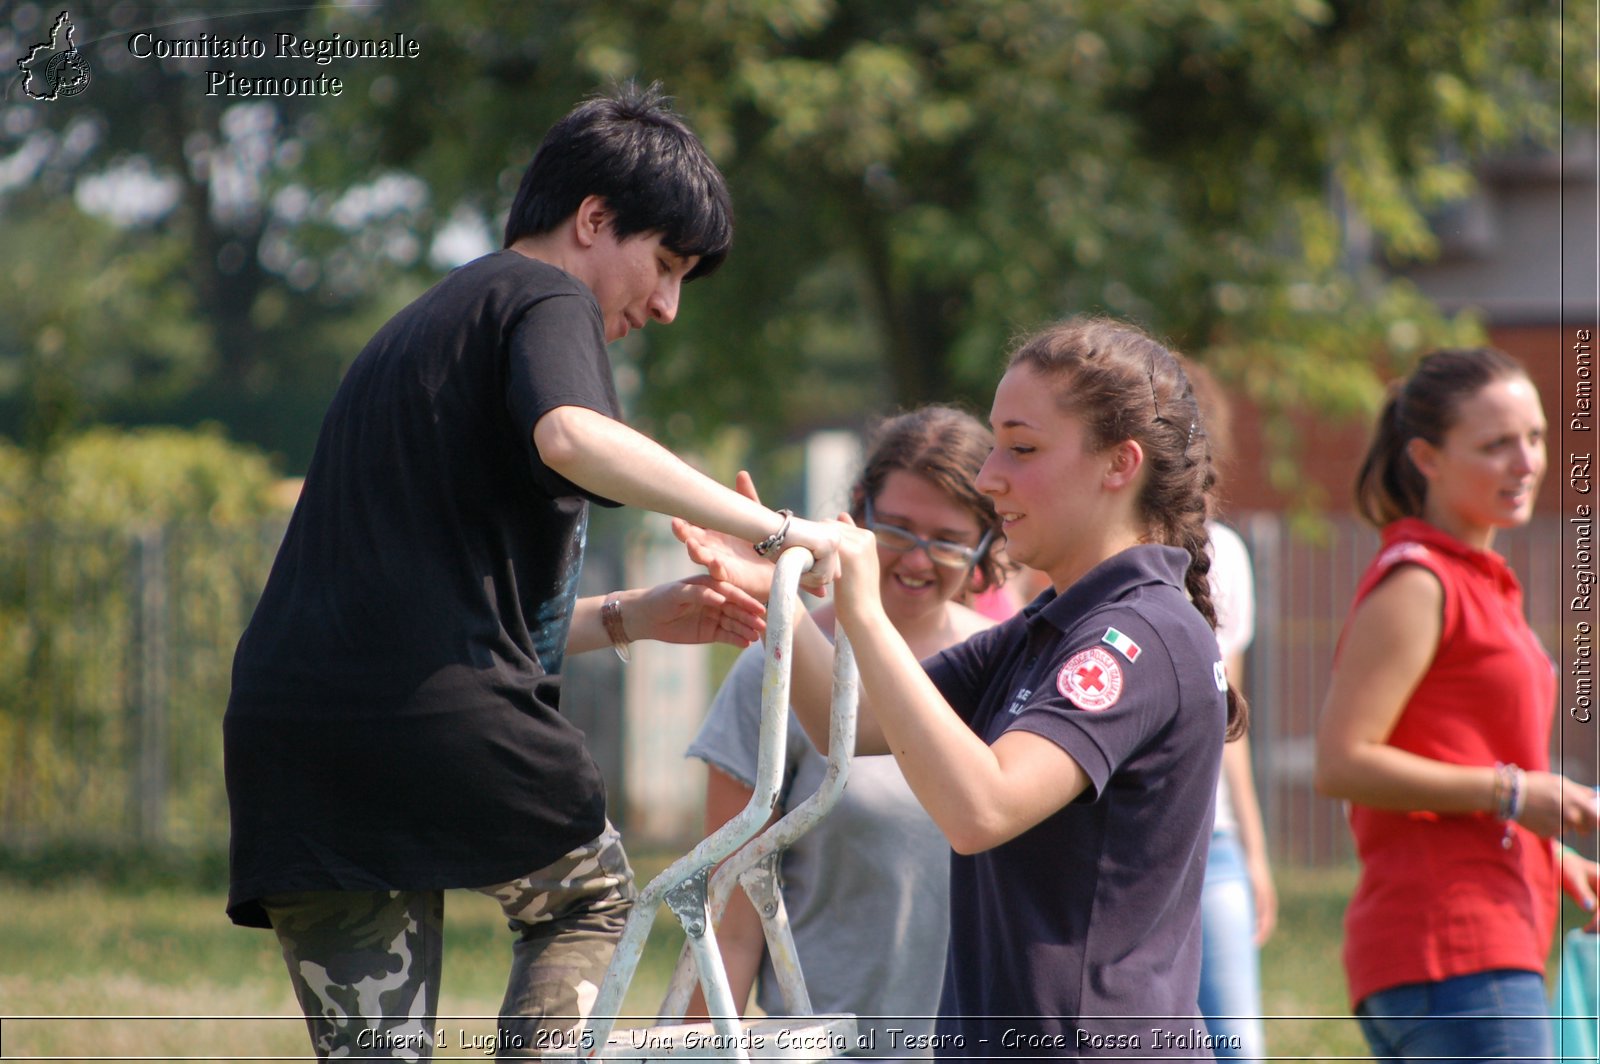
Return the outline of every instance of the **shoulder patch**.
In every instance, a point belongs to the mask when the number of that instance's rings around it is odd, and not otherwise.
[[[1220,691],[1226,691],[1228,688],[1228,681],[1225,663],[1218,659],[1213,666],[1213,675],[1216,688]]]
[[[1122,654],[1130,663],[1136,661],[1142,651],[1139,645],[1128,636],[1113,627],[1108,627],[1105,634],[1102,638],[1102,642],[1112,647]]]
[[[1056,685],[1060,694],[1082,709],[1094,712],[1102,711],[1116,704],[1122,692],[1124,680],[1120,665],[1112,655],[1098,645],[1074,654],[1059,670]]]

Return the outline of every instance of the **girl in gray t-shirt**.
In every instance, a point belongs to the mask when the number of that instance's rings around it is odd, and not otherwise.
[[[848,787],[828,817],[786,851],[781,866],[785,905],[813,1005],[819,1013],[854,1013],[874,1056],[922,1056],[938,1005],[947,942],[949,845],[916,801],[892,756],[855,758]],[[998,553],[990,550],[999,532],[993,505],[972,486],[993,439],[973,417],[948,407],[930,406],[889,420],[879,429],[849,503],[853,520],[874,530],[879,544],[882,598],[897,630],[925,658],[989,626],[991,621],[958,602],[979,585],[993,585],[1003,578]],[[688,754],[709,765],[706,830],[712,832],[743,809],[753,792],[759,743],[762,649],[752,646],[735,662]],[[770,1014],[783,1008],[757,915],[743,892],[735,893],[717,933],[735,999],[743,1005],[755,985],[757,1006]],[[819,787],[827,764],[792,717],[788,728],[784,783],[775,817],[799,804]],[[815,615],[824,632],[832,629],[831,606]]]

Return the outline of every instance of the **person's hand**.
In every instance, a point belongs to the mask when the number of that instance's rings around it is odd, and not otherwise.
[[[834,591],[836,618],[848,628],[873,611],[881,609],[879,561],[876,538],[870,530],[855,526],[848,514],[841,514],[836,527],[839,531],[838,557],[840,572]]]
[[[839,539],[836,527],[831,523],[821,523],[802,518],[791,517],[789,528],[780,551],[796,546],[808,549],[813,555],[813,565],[800,579],[800,588],[821,596],[825,587],[838,576],[838,567],[836,559]],[[761,502],[749,471],[742,470],[736,476],[735,489],[754,501]],[[749,553],[754,556],[753,547]]]
[[[1263,859],[1249,861],[1248,874],[1252,891],[1255,915],[1254,943],[1258,949],[1269,939],[1276,927],[1278,904],[1277,893],[1268,863]]]
[[[714,578],[731,584],[763,602],[767,601],[777,555],[761,556],[755,553],[753,545],[730,535],[703,528],[681,518],[673,518],[672,532],[685,546],[691,561],[705,568]],[[832,523],[820,523],[792,517],[782,550],[798,545],[811,551],[815,560],[811,570],[801,578],[800,587],[818,595],[836,574],[837,533]],[[760,499],[750,474],[742,469],[736,477],[735,490],[757,503]]]
[[[1600,892],[1600,866],[1562,845],[1558,853],[1562,885],[1565,891],[1591,918],[1585,932],[1594,933],[1600,928],[1600,913],[1597,909],[1597,896]]]
[[[657,585],[627,604],[623,617],[625,631],[631,639],[653,639],[664,642],[684,644],[723,643],[742,648],[757,640],[765,629],[765,609],[762,603],[736,586],[706,574]]]
[[[1521,812],[1516,819],[1522,825],[1541,837],[1550,838],[1557,836],[1563,829],[1592,833],[1600,826],[1600,811],[1596,791],[1558,774],[1538,771],[1525,771],[1523,782],[1524,793]]]
[[[726,534],[706,529],[680,518],[673,518],[672,532],[684,544],[689,558],[693,563],[706,569],[708,575],[717,581],[737,588],[742,592],[761,602],[766,602],[770,593],[774,564],[756,555],[750,544]]]
[[[801,588],[815,594],[821,594],[826,586],[837,578],[839,571],[838,555],[840,543],[839,526],[832,522],[819,522],[793,517],[784,542],[784,548],[803,547],[809,550],[814,558],[814,564],[800,579]]]
[[[763,558],[756,554],[751,544],[727,534],[706,529],[680,518],[673,518],[672,532],[683,543],[692,562],[705,568],[714,579],[737,587],[746,594],[765,603],[769,596],[775,561]],[[756,502],[761,501],[748,471],[740,470],[735,482],[735,490]]]

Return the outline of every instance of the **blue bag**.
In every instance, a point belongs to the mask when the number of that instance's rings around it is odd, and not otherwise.
[[[1600,935],[1586,933],[1579,928],[1567,933],[1564,941],[1558,979],[1552,1003],[1555,1049],[1555,1058],[1565,1064],[1595,1064],[1600,1058],[1600,974]]]

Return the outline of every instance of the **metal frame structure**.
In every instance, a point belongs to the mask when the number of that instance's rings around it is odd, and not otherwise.
[[[752,1059],[819,1060],[836,1056],[855,1043],[856,1025],[853,1015],[814,1016],[782,900],[777,871],[782,852],[829,813],[846,784],[855,743],[859,682],[853,654],[841,632],[835,646],[828,763],[824,782],[815,793],[757,837],[778,803],[783,775],[790,701],[792,652],[800,576],[814,564],[810,551],[791,547],[778,560],[769,599],[759,747],[754,793],[744,809],[652,880],[638,895],[588,1019],[576,1034],[574,1057],[637,1061],[714,1056],[743,1061]],[[789,1016],[744,1025],[730,989],[714,931],[736,886],[746,890],[758,911]],[[656,1024],[643,1031],[612,1031],[658,909],[664,902],[684,927],[686,940]],[[682,1023],[695,983],[703,989],[710,1025]]]

